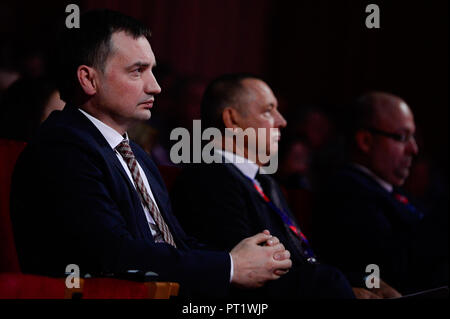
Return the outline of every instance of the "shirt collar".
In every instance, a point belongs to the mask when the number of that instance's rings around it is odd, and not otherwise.
[[[96,127],[104,137],[110,146],[114,149],[124,140],[128,140],[128,136],[125,132],[125,137],[120,134],[115,130],[101,121],[81,109],[78,109],[81,113],[85,115]]]
[[[359,170],[365,173],[371,177],[384,189],[390,193],[393,191],[393,186],[389,183],[379,177],[374,173],[366,167],[356,163],[352,163],[353,166]]]
[[[231,163],[240,171],[246,176],[254,181],[259,169],[259,166],[255,163],[243,157],[231,152],[225,150],[215,149],[215,152],[219,155],[224,157],[226,163]]]

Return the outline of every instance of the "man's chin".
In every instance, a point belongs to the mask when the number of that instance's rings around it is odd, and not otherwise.
[[[271,156],[272,156],[278,153],[279,148],[278,143],[277,141],[276,143],[272,143],[270,146],[269,152]]]
[[[405,182],[409,175],[409,170],[407,174],[403,174],[400,176],[396,176],[391,183],[392,184],[399,187],[403,186]]]
[[[151,117],[151,110],[147,109],[145,110],[141,110],[143,111],[139,112],[138,119],[141,121],[145,121],[150,119]]]

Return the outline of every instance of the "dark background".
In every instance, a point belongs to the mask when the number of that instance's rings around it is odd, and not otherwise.
[[[94,8],[114,9],[135,17],[149,25],[153,34],[151,43],[159,64],[165,67],[160,80],[163,88],[176,77],[203,83],[224,72],[250,72],[259,74],[268,80],[282,103],[281,107],[285,112],[311,104],[326,104],[338,111],[341,106],[364,91],[371,89],[385,90],[403,97],[414,110],[419,131],[421,151],[448,173],[448,1],[404,1],[400,0],[382,1],[331,1],[319,0],[295,1],[241,0],[149,0],[49,1],[0,1],[0,67],[21,69],[29,55],[40,55],[46,62],[44,70],[51,70],[51,54],[54,50],[56,36],[66,18],[65,8],[68,3],[78,3],[82,12]],[[371,3],[379,4],[381,14],[381,29],[367,29],[365,7]],[[160,110],[163,114],[171,110]]]

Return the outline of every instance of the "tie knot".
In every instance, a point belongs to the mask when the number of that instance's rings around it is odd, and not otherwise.
[[[259,171],[254,178],[264,187],[262,188],[267,187],[272,187],[273,185],[273,179],[267,174],[261,174]]]
[[[115,149],[125,158],[134,158],[134,155],[130,146],[128,140],[124,139]]]

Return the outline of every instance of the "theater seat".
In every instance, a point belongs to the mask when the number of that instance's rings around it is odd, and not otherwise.
[[[96,278],[80,279],[80,288],[66,288],[66,278],[55,278],[21,273],[14,242],[9,210],[9,199],[12,173],[17,159],[27,143],[19,141],[0,139],[0,299],[70,299],[74,298],[93,299],[167,299],[173,296],[177,296],[179,291],[179,284],[171,282],[140,282],[110,278]]]
[[[32,275],[19,273],[0,273],[0,299],[72,299],[76,293],[79,293],[79,289],[70,289],[66,288],[65,281],[63,278],[51,278],[43,276]]]
[[[11,181],[12,174],[17,158],[24,148],[26,144],[25,142],[2,139],[0,139],[0,249],[1,253],[0,264],[0,272],[20,272],[13,236],[9,210],[9,201]]]
[[[82,293],[82,298],[85,299],[168,299],[173,296],[177,296],[179,291],[179,284],[171,282],[148,282],[144,283],[138,282],[134,282],[123,280],[107,278],[91,278],[89,279],[84,279],[82,285],[83,286]]]
[[[0,273],[0,299],[168,299],[173,296],[177,296],[179,291],[179,284],[171,282],[148,282],[144,283],[110,278],[98,278],[80,279],[79,287],[71,288],[66,287],[66,278],[53,278],[35,275],[18,273]]]

